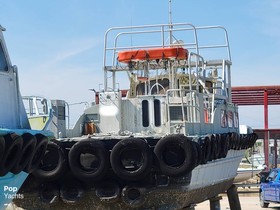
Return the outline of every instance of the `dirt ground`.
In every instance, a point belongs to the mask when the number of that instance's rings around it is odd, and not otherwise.
[[[265,210],[259,206],[259,196],[258,192],[259,188],[255,187],[257,188],[253,188],[247,189],[249,188],[242,189],[244,188],[238,188],[238,193],[241,206],[242,210]],[[219,195],[223,198],[220,201],[220,209],[214,209],[217,210],[233,210],[235,209],[230,209],[227,196],[226,194],[221,194]],[[205,202],[198,204],[195,206],[195,210],[210,210],[210,205],[209,201],[205,201]],[[267,209],[268,210],[280,210],[280,204],[273,204],[271,203]],[[10,204],[7,208],[6,210],[22,210],[24,209],[20,208],[14,206]]]
[[[258,193],[239,193],[239,198],[242,210],[264,210],[264,208],[261,208],[259,204],[259,197]],[[230,210],[230,209],[227,196],[225,195],[227,194],[221,194],[222,198],[222,199],[220,202],[220,210]],[[198,204],[195,208],[195,210],[210,210],[210,205],[209,201],[205,201],[205,202]],[[266,209],[270,210],[268,209],[280,210],[280,204],[269,204],[269,207]]]

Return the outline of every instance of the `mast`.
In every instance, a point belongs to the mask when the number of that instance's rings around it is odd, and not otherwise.
[[[169,35],[169,42],[171,46],[173,41],[172,28],[173,30],[172,21],[172,11],[171,4],[171,0],[169,0],[169,30],[170,28]]]
[[[173,36],[172,32],[173,28],[172,21],[172,15],[171,0],[169,0],[169,46],[171,47],[173,43]],[[176,81],[174,80],[176,80],[175,75],[176,71],[170,61],[169,62],[169,82],[172,89],[173,89],[177,86],[175,86]]]

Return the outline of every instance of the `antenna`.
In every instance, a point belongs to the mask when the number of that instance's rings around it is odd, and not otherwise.
[[[169,0],[169,21],[170,27],[172,24],[172,11],[171,4],[171,0]]]
[[[172,22],[172,12],[171,3],[172,5],[171,0],[169,0],[169,30],[170,28],[169,37],[169,42],[171,46],[173,41],[172,38],[173,38],[172,31],[173,27]]]

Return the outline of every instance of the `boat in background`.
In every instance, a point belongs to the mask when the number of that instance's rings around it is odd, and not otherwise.
[[[48,142],[48,136],[52,136],[51,132],[46,132],[30,129],[30,127],[24,107],[21,97],[19,86],[18,71],[17,67],[12,65],[8,53],[3,34],[4,29],[0,24],[0,85],[1,83],[0,93],[0,154],[0,209],[4,209],[14,198],[24,199],[21,194],[17,194],[19,189],[27,177],[29,173],[33,172],[39,165],[45,153]]]
[[[265,167],[264,165],[254,166],[252,164],[248,163],[243,163],[241,162],[237,170],[237,175],[234,180],[234,183],[237,183],[244,182],[252,178],[253,178],[260,173],[265,169]]]
[[[44,97],[38,96],[23,96],[22,98],[27,115],[28,119],[31,129],[38,130],[47,131],[51,131],[56,139],[57,138],[66,137],[66,131],[69,130],[69,107],[68,103],[63,100],[57,100],[51,99],[51,100]]]

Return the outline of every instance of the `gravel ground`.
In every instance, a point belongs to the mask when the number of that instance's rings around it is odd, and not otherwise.
[[[240,195],[239,193],[239,198],[242,210],[264,210],[264,208],[261,208],[259,204],[259,197],[258,193],[241,193]],[[225,195],[227,194],[222,194],[222,199],[220,202],[220,210],[230,210],[230,209],[227,196]],[[195,208],[195,210],[210,210],[210,206],[209,201],[205,201],[205,202],[198,204]],[[271,209],[278,210],[276,209],[280,210],[280,204],[270,204],[267,210]]]
[[[258,188],[252,189],[244,189],[244,190],[239,188],[239,198],[242,210],[264,210],[264,209],[260,207],[259,202]],[[215,209],[218,210],[230,210],[228,199],[226,194],[221,194],[222,200],[220,200],[220,209]],[[195,210],[210,210],[210,204],[208,200],[204,202],[196,205]],[[267,210],[273,209],[276,210],[280,210],[280,204],[270,204]],[[12,204],[10,204],[7,208],[6,210],[22,210],[24,209],[16,207]]]

